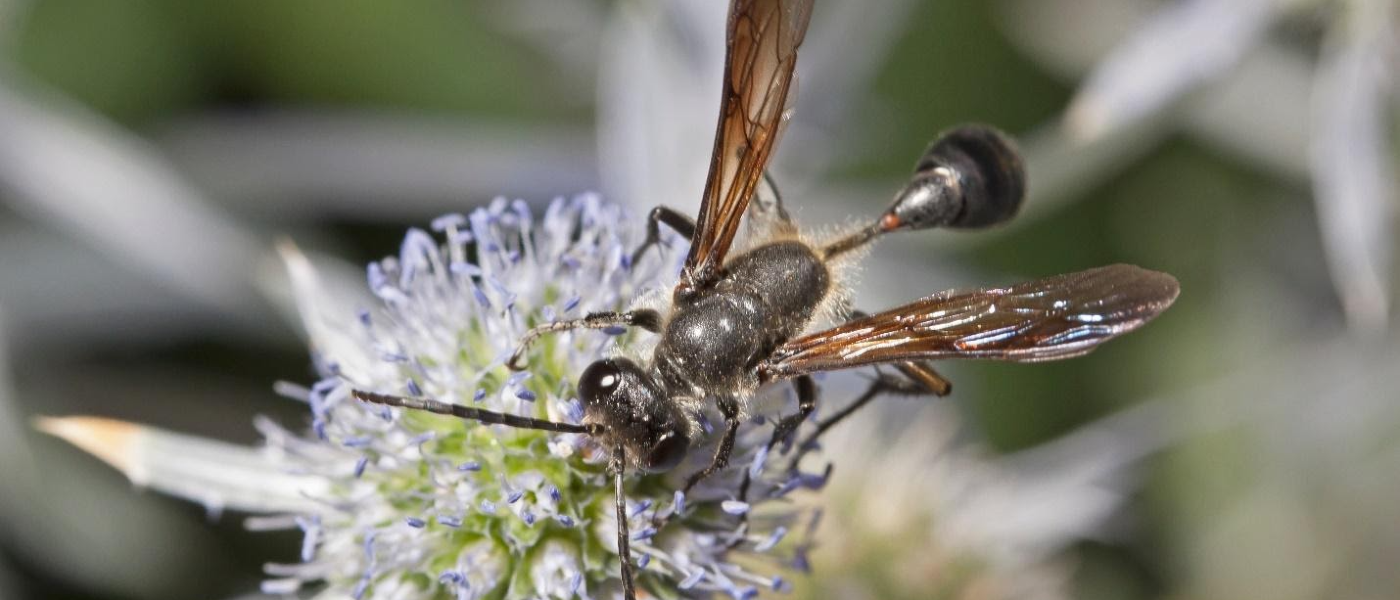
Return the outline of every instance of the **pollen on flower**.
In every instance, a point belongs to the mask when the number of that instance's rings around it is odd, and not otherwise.
[[[673,285],[686,248],[676,239],[634,265],[629,256],[641,239],[645,224],[619,207],[586,195],[555,201],[538,217],[522,202],[497,201],[468,215],[448,214],[407,233],[397,255],[370,264],[366,280],[377,304],[342,316],[334,332],[311,335],[323,379],[309,388],[281,383],[277,390],[310,406],[311,438],[273,429],[267,440],[293,470],[326,478],[328,491],[314,499],[320,511],[291,520],[305,532],[301,563],[269,565],[265,589],[287,594],[305,584],[328,585],[330,594],[369,598],[610,598],[620,594],[613,488],[605,452],[586,435],[525,430],[358,402],[351,390],[424,397],[541,419],[580,424],[583,415],[574,380],[590,362],[626,350],[643,336],[624,330],[582,330],[543,337],[523,358],[529,371],[511,372],[505,365],[522,334],[533,325],[592,312],[624,309],[639,297]],[[738,436],[731,466],[685,494],[679,492],[684,476],[702,467],[713,451],[714,439],[693,450],[692,460],[667,475],[627,475],[627,513],[639,586],[658,596],[752,597],[758,587],[778,589],[782,578],[747,571],[752,566],[792,563],[800,558],[780,541],[799,516],[791,503],[773,501],[792,486],[817,487],[812,479],[789,475],[765,449],[772,427],[750,424]],[[746,502],[733,499],[740,477],[755,476]],[[777,401],[754,404],[777,410],[791,403],[786,393],[763,392]],[[770,561],[734,560],[748,553],[778,554]]]

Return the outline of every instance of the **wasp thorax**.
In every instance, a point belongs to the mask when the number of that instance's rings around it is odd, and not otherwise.
[[[985,126],[969,125],[946,132],[931,144],[916,166],[913,178],[898,195],[881,220],[881,228],[886,231],[935,227],[974,228],[989,226],[1009,220],[1019,210],[1025,191],[1024,167],[1012,142],[997,130]]]
[[[639,468],[653,472],[669,471],[683,460],[689,448],[688,423],[677,404],[671,402],[648,374],[632,361],[622,358],[595,361],[582,373],[577,388],[584,408],[584,421],[604,426],[604,443],[610,446],[622,443],[630,457],[635,457]]]

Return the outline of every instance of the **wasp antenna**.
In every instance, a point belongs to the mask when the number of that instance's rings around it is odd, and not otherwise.
[[[499,424],[519,428],[540,430],[564,433],[583,433],[593,435],[601,434],[601,427],[594,425],[581,425],[557,422],[486,410],[424,398],[398,396],[381,394],[359,390],[352,390],[352,396],[366,402],[448,415],[489,424]]]
[[[630,534],[624,489],[625,466],[627,461],[625,445],[618,444],[613,448],[612,467],[614,478],[615,504],[617,523],[617,541],[620,564],[620,572],[625,600],[635,600],[634,578],[631,560],[630,541]]]

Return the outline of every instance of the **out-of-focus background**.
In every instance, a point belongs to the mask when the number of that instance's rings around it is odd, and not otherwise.
[[[857,303],[876,309],[950,287],[999,284],[1122,261],[1175,274],[1184,290],[1176,305],[1153,324],[1080,360],[1036,365],[958,363],[945,368],[957,387],[950,401],[886,399],[842,435],[822,547],[795,598],[1387,598],[1400,584],[1400,341],[1393,320],[1400,10],[1392,0],[819,0],[800,63],[799,100],[773,172],[798,220],[816,227],[873,217],[902,182],[922,148],[939,130],[964,121],[990,122],[1018,136],[1030,167],[1031,198],[1015,225],[990,232],[912,234],[879,246],[863,270]],[[263,562],[296,560],[297,535],[244,532],[241,518],[138,490],[101,462],[28,427],[33,415],[99,414],[253,446],[256,413],[298,427],[304,408],[271,393],[272,381],[313,379],[272,244],[290,236],[329,273],[353,280],[366,260],[394,252],[405,228],[506,195],[536,205],[589,189],[642,211],[657,203],[696,208],[716,115],[725,2],[693,0],[454,2],[239,2],[2,0],[0,20],[0,598],[226,598],[256,595]],[[829,405],[861,385],[856,377],[827,378]]]

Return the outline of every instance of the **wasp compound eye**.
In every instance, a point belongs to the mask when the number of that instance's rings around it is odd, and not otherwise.
[[[617,393],[625,385],[625,378],[623,370],[616,360],[601,360],[593,363],[584,371],[579,380],[578,389],[581,401],[586,404],[596,404]]]
[[[680,464],[686,456],[689,448],[690,442],[687,437],[677,432],[667,432],[654,444],[646,456],[642,466],[648,472],[657,473],[670,471]]]

